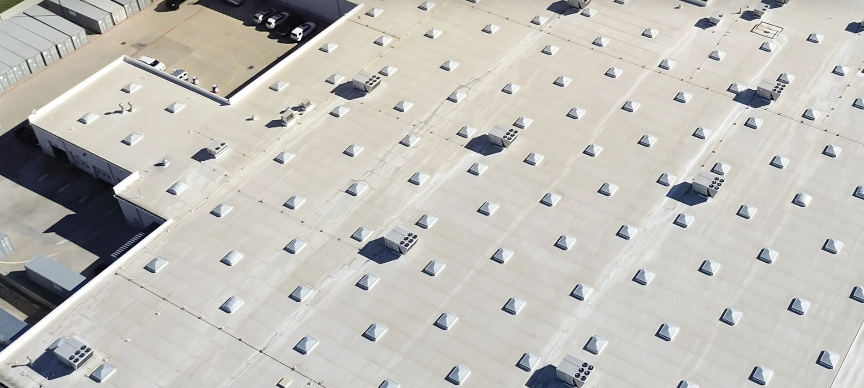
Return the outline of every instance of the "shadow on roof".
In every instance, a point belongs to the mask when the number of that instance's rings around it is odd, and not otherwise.
[[[465,146],[465,148],[484,156],[494,155],[492,154],[500,153],[503,149],[493,144],[488,140],[488,136],[485,134],[472,138]]]
[[[357,253],[370,260],[379,264],[384,264],[399,259],[401,255],[391,250],[385,246],[384,240],[383,236],[370,241]]]
[[[560,15],[564,15],[565,16],[578,13],[578,10],[571,6],[564,0],[560,0],[554,2],[547,7],[547,11],[555,12]]]
[[[534,371],[526,383],[524,387],[533,388],[564,388],[569,386],[557,378],[555,365],[547,365]]]
[[[353,100],[365,96],[365,94],[353,86],[353,81],[350,80],[348,81],[336,86],[335,88],[331,90],[331,93],[337,95],[337,96],[347,100]]]
[[[667,194],[667,197],[682,203],[688,206],[694,206],[706,202],[707,198],[694,193],[690,191],[691,184],[688,182],[682,182],[673,186]]]
[[[28,367],[43,377],[48,380],[52,380],[66,376],[73,372],[72,368],[63,364],[49,351],[45,351],[34,361]]]
[[[746,105],[753,108],[760,108],[769,105],[771,102],[763,98],[759,98],[756,93],[756,90],[752,89],[746,89],[736,95],[732,100],[740,104]]]

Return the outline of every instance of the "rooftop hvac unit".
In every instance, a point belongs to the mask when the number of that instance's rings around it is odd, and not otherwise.
[[[767,79],[763,79],[757,87],[757,95],[762,98],[766,99],[770,101],[774,101],[778,100],[781,94],[787,85],[785,83],[774,81]]]
[[[381,81],[381,76],[372,73],[361,71],[356,75],[354,76],[352,80],[355,88],[365,93],[369,93],[379,86]]]
[[[215,158],[219,157],[220,155],[224,153],[227,148],[227,143],[224,141],[218,139],[214,139],[211,143],[206,149],[209,154]]]
[[[580,9],[587,7],[590,4],[591,0],[567,0],[568,5],[575,8]]]
[[[559,364],[556,369],[556,374],[558,378],[569,386],[580,388],[584,386],[592,373],[594,369],[594,366],[571,354],[567,354],[563,360]]]
[[[411,248],[415,245],[420,236],[411,232],[404,228],[397,226],[384,237],[385,246],[390,249],[402,255],[407,254]]]
[[[691,187],[691,191],[692,191],[699,195],[708,198],[714,198],[726,180],[722,177],[712,172],[699,172],[693,180]]]
[[[488,134],[488,140],[497,146],[502,148],[506,148],[510,146],[516,139],[519,133],[519,129],[506,128],[499,125],[495,125],[492,130]]]
[[[708,23],[711,25],[715,25],[719,24],[722,19],[723,16],[724,15],[718,12],[714,12],[708,19]]]
[[[89,344],[78,336],[68,336],[57,339],[48,349],[53,352],[56,357],[64,364],[76,370],[82,367],[84,363],[92,357],[93,352]]]
[[[764,3],[763,3],[756,6],[753,11],[753,15],[757,18],[762,18],[765,14],[770,8],[770,4]]]

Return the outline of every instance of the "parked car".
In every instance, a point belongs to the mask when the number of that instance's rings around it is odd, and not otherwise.
[[[151,57],[145,56],[140,56],[139,59],[142,62],[156,69],[156,70],[163,71],[166,69],[166,65],[163,63]]]
[[[246,1],[244,0],[225,0],[226,2],[235,6],[237,6],[241,5]]]
[[[299,43],[304,37],[308,36],[313,33],[316,27],[316,24],[312,22],[306,22],[297,27],[292,30],[290,38],[294,41]]]
[[[277,10],[272,8],[267,8],[260,11],[253,16],[253,21],[255,25],[260,24],[269,17],[277,12]]]
[[[175,10],[179,9],[180,4],[184,2],[186,0],[166,0],[166,8],[169,10]]]
[[[186,70],[182,69],[174,69],[172,76],[179,78],[179,79],[184,81],[188,81],[189,77],[188,78],[188,73]]]
[[[295,13],[289,16],[276,30],[277,33],[282,36],[286,36],[290,33],[297,27],[301,24],[306,20],[300,15]]]
[[[266,27],[271,30],[276,28],[283,23],[289,18],[290,14],[287,12],[281,12],[273,15],[268,18],[266,22]]]

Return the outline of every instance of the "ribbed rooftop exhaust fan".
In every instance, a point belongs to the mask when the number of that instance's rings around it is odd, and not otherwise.
[[[419,238],[417,234],[413,233],[402,227],[396,226],[384,237],[384,242],[386,247],[393,251],[403,255],[407,254],[414,245],[415,245]]]
[[[556,375],[559,380],[564,382],[567,386],[581,388],[585,384],[594,370],[594,366],[571,354],[567,354],[556,368]]]
[[[725,182],[725,179],[721,176],[712,172],[699,172],[693,180],[690,190],[698,195],[707,198],[714,198]]]

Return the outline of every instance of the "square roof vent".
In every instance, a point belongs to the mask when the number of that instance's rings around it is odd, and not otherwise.
[[[674,175],[669,173],[662,173],[659,178],[658,177],[657,183],[662,185],[665,186],[669,186],[675,182],[677,178],[678,177]]]
[[[141,88],[141,85],[135,82],[131,82],[125,86],[121,89],[124,92],[128,94],[132,94],[133,93]]]
[[[740,320],[742,316],[742,312],[732,308],[726,308],[722,314],[720,318],[721,321],[731,326],[736,325]]]
[[[291,160],[295,155],[291,152],[286,150],[284,150],[277,154],[277,155],[274,159],[277,163],[284,164]]]
[[[305,336],[295,345],[294,350],[301,354],[305,355],[309,353],[318,345],[319,341],[318,339],[312,336]]]
[[[811,302],[798,298],[793,298],[788,307],[788,310],[798,315],[804,315],[809,308]]]
[[[605,338],[595,335],[593,335],[588,341],[584,347],[584,350],[596,355],[600,354],[607,344],[609,342]]]
[[[135,132],[134,132],[126,136],[122,141],[122,143],[131,146],[138,142],[139,141],[143,138],[143,134]]]
[[[455,385],[460,385],[466,381],[472,370],[462,365],[458,365],[453,367],[448,375],[447,374],[446,380],[451,383]]]
[[[428,180],[430,176],[426,173],[421,171],[419,171],[415,173],[409,178],[409,182],[415,185],[421,185],[426,181]]]
[[[641,137],[638,143],[639,144],[645,147],[651,147],[656,143],[657,139],[656,137],[652,135],[646,134]]]
[[[830,157],[834,158],[838,157],[841,152],[842,152],[842,148],[838,146],[832,144],[828,144],[823,150],[823,154]]]
[[[679,330],[679,327],[673,324],[667,323],[663,323],[660,327],[656,333],[656,336],[666,341],[673,341]]]
[[[743,218],[747,219],[751,219],[755,214],[757,210],[757,208],[753,206],[746,204],[742,204],[744,205],[741,205],[737,213],[737,215]]]
[[[709,54],[709,58],[714,60],[717,61],[721,61],[726,55],[726,53],[722,51],[718,50],[714,50]]]
[[[760,385],[767,385],[773,375],[773,371],[766,367],[760,366],[756,366],[751,373],[749,379],[750,380]]]
[[[777,44],[775,43],[766,41],[761,44],[760,49],[767,52],[772,52],[777,48]]]
[[[594,157],[598,156],[602,151],[603,147],[599,145],[592,143],[587,146],[583,151],[583,153],[589,156]]]
[[[319,48],[319,50],[325,53],[330,53],[334,51],[338,46],[339,45],[334,43],[330,42],[326,43]]]
[[[305,198],[299,195],[293,195],[282,205],[290,209],[295,210],[299,208],[301,206],[306,202]]]
[[[586,112],[586,110],[580,107],[575,107],[569,110],[567,114],[567,117],[574,119],[581,119],[584,115]]]
[[[428,30],[424,36],[431,39],[436,39],[444,32],[440,30],[434,28],[429,30]]]
[[[277,81],[273,83],[270,87],[271,90],[278,92],[282,91],[284,89],[289,86],[289,82],[284,80],[277,80]]]
[[[606,182],[607,183],[603,183],[598,191],[601,194],[607,196],[613,196],[618,189],[617,185],[612,183]]]
[[[78,119],[78,121],[84,124],[89,124],[93,122],[97,119],[98,119],[99,115],[92,112],[89,112],[85,114],[85,115]]]
[[[592,43],[594,45],[600,47],[604,47],[610,43],[610,39],[602,36],[598,36]]]
[[[306,241],[300,238],[293,238],[284,248],[284,250],[292,254],[298,254],[304,249],[307,244]]]
[[[853,102],[853,107],[860,109],[864,109],[864,99],[860,98],[856,98]]]
[[[237,296],[230,296],[220,307],[220,309],[225,312],[230,314],[238,310],[245,302]]]
[[[539,16],[535,16],[531,21],[531,23],[537,25],[541,25],[541,26],[546,23],[549,19],[548,17],[537,15]]]
[[[435,322],[434,325],[439,328],[443,330],[448,330],[455,324],[459,317],[449,312],[443,312]]]
[[[422,272],[430,276],[437,276],[445,266],[444,262],[437,260],[431,260],[424,268]]]
[[[513,125],[521,129],[526,129],[534,122],[531,118],[520,116],[514,123]]]
[[[676,61],[668,59],[664,59],[659,63],[658,67],[665,70],[670,70],[676,65]]]
[[[863,303],[864,303],[864,289],[860,286],[855,286],[852,291],[850,295],[850,298],[858,302]]]
[[[622,109],[628,112],[634,112],[638,110],[641,105],[641,104],[635,101],[629,100],[627,101],[626,101],[622,107]]]
[[[143,268],[152,273],[157,273],[166,266],[169,262],[168,260],[160,256],[153,259]]]
[[[387,327],[379,323],[372,323],[363,334],[363,338],[364,337],[371,341],[376,341],[382,337],[385,333],[387,331]]]
[[[607,76],[611,78],[617,78],[621,75],[623,74],[623,70],[619,68],[614,67],[610,67],[605,74]]]
[[[331,115],[338,118],[343,116],[347,114],[350,110],[349,108],[344,106],[345,105],[341,105],[339,106],[338,106],[332,110],[331,109],[330,115]]]
[[[838,354],[828,350],[822,350],[817,360],[817,364],[825,368],[829,369],[833,369],[835,365],[838,365],[839,361],[839,356]]]
[[[507,262],[514,255],[513,251],[507,248],[500,248],[492,255],[491,259],[496,262],[503,264]]]
[[[824,36],[820,34],[816,33],[811,33],[806,40],[812,43],[820,43],[824,38]]]
[[[764,121],[763,119],[751,116],[746,120],[745,125],[746,126],[754,129],[758,129],[762,124]]]
[[[673,223],[678,226],[683,228],[687,228],[692,224],[695,219],[695,217],[691,215],[684,213],[680,213],[676,218]]]
[[[554,82],[554,85],[561,87],[566,87],[573,80],[569,77],[565,76],[558,76]]]
[[[560,249],[564,250],[568,250],[575,244],[576,238],[572,236],[568,235],[561,235],[556,241],[555,246]]]
[[[489,216],[493,215],[493,214],[498,210],[499,206],[496,202],[486,201],[478,210],[478,212],[484,215]]]
[[[762,261],[769,264],[773,263],[777,258],[779,254],[776,250],[769,248],[763,248],[758,255],[757,258]]]
[[[478,176],[482,175],[488,168],[488,166],[482,163],[476,162],[472,164],[472,165],[467,171],[472,174]]]
[[[465,91],[461,90],[456,90],[448,97],[448,101],[454,102],[455,103],[459,103],[467,97],[467,93]]]
[[[517,363],[517,367],[523,370],[531,372],[535,366],[540,359],[538,356],[528,352],[525,352]]]
[[[407,147],[412,147],[417,144],[420,141],[421,137],[415,134],[407,134],[400,142],[400,144]]]
[[[533,166],[539,165],[543,160],[546,157],[543,155],[538,153],[532,152],[527,156],[524,160],[525,163]]]
[[[356,284],[356,286],[364,290],[370,290],[379,281],[379,277],[373,274],[369,273],[362,276],[360,280]]]
[[[457,133],[458,136],[465,138],[467,138],[471,136],[476,132],[476,128],[469,126],[463,126]]]
[[[817,110],[808,107],[802,115],[803,118],[810,120],[814,120],[818,119],[821,114],[821,112]]]
[[[447,60],[439,67],[442,69],[448,71],[452,71],[459,66],[459,62],[458,62],[451,60]]]
[[[334,84],[334,85],[341,82],[343,79],[344,81],[345,76],[338,73],[334,73],[329,77],[326,80],[327,83]]]
[[[116,370],[116,368],[110,364],[104,363],[98,367],[90,374],[90,378],[94,381],[98,383],[104,382],[113,375]]]
[[[652,271],[645,269],[639,269],[632,279],[635,282],[644,286],[647,286],[653,279],[655,275]]]
[[[682,380],[677,386],[677,388],[699,388],[698,384],[695,383],[689,380]]]
[[[487,24],[483,29],[482,31],[488,34],[493,34],[499,30],[497,29],[501,28],[497,25],[493,24]]]
[[[549,207],[553,207],[554,206],[560,201],[561,197],[562,196],[558,194],[553,192],[547,192],[540,201],[540,203]]]
[[[836,65],[833,69],[832,73],[836,75],[843,76],[845,76],[849,71],[849,67],[841,65]]]
[[[732,83],[727,89],[727,91],[737,94],[738,94],[746,90],[746,86],[742,84],[738,83]]]
[[[396,110],[400,112],[406,112],[412,108],[414,104],[411,101],[403,100],[399,102],[398,102],[394,108]]]
[[[378,73],[385,76],[391,76],[395,74],[398,70],[398,68],[394,66],[388,65],[387,65],[383,67],[382,68]]]
[[[634,237],[638,230],[637,227],[627,224],[621,226],[616,234],[617,236],[622,238],[626,240],[630,240],[633,236]]]
[[[517,315],[526,304],[521,298],[511,297],[505,304],[502,308],[502,310],[512,315]]]
[[[829,238],[824,242],[822,249],[830,253],[835,254],[839,254],[843,246],[843,242],[837,239]]]
[[[794,75],[786,73],[781,73],[778,77],[777,81],[786,84],[791,84],[795,77]]]
[[[789,162],[789,158],[779,155],[777,155],[772,158],[770,165],[779,169],[783,169],[787,166]]]
[[[380,16],[383,12],[383,10],[379,8],[372,8],[366,12],[366,15],[372,17],[376,17]]]
[[[420,217],[416,224],[422,228],[427,229],[431,228],[438,220],[438,218],[435,214],[427,213]]]
[[[699,268],[699,272],[709,276],[714,276],[719,270],[720,264],[714,261],[710,260],[704,260]]]
[[[170,113],[175,114],[179,112],[185,108],[186,104],[178,101],[169,105],[165,110],[169,112]]]
[[[189,186],[187,183],[181,181],[177,181],[171,186],[166,190],[169,194],[175,195],[179,195],[185,191]]]
[[[809,195],[805,193],[797,193],[793,199],[792,203],[801,207],[807,207],[810,203],[812,201],[812,197]]]
[[[581,15],[586,17],[590,18],[596,15],[597,14],[597,10],[592,8],[587,8],[587,7],[582,10]]]
[[[676,101],[681,103],[685,103],[689,102],[692,97],[692,94],[685,92],[682,91],[677,93],[674,99]]]
[[[571,291],[570,296],[571,296],[579,300],[584,300],[589,297],[593,290],[593,288],[589,286],[580,283]]]
[[[228,266],[233,266],[237,264],[244,256],[244,254],[240,252],[235,250],[231,250],[219,261]]]
[[[346,193],[355,197],[363,194],[368,188],[368,184],[362,181],[354,181],[349,187],[346,191]]]
[[[700,139],[705,139],[710,135],[712,131],[710,129],[706,128],[700,126],[694,131],[693,136]]]
[[[436,5],[434,2],[424,1],[424,2],[420,4],[418,8],[422,9],[420,10],[428,11],[432,9]]]
[[[857,186],[854,191],[853,194],[853,196],[860,199],[864,199],[864,186]]]
[[[377,45],[382,46],[388,45],[393,39],[392,37],[385,35],[383,35],[379,37],[373,42]],[[383,74],[386,75],[390,75],[388,74]]]
[[[648,28],[643,31],[642,36],[653,39],[654,38],[659,34],[659,30],[652,28]]]
[[[215,207],[212,211],[211,209],[211,214],[217,217],[223,217],[227,215],[233,208],[233,206],[223,202]]]
[[[549,56],[556,54],[559,49],[560,48],[554,45],[547,45],[540,51],[544,54],[551,55]]]
[[[521,88],[520,85],[512,83],[508,83],[502,88],[502,92],[509,94],[514,94]]]
[[[288,296],[293,300],[297,302],[303,302],[307,297],[313,293],[312,288],[306,285],[301,285],[297,287],[293,290],[293,292]]]
[[[718,175],[724,175],[728,173],[731,169],[731,165],[721,162],[716,162],[713,166],[711,170],[711,172],[712,172]]]
[[[377,387],[380,388],[399,388],[400,384],[397,382],[390,379],[386,379]]]
[[[357,144],[353,144],[349,146],[343,151],[343,155],[344,154],[351,157],[355,157],[359,155],[363,150],[365,148],[361,145]]]

